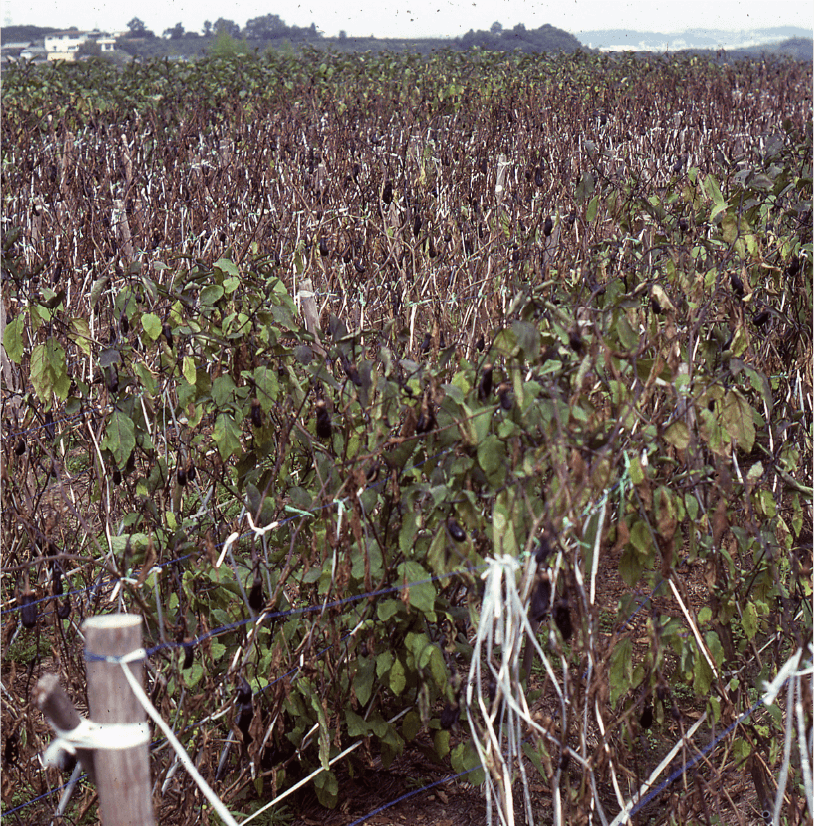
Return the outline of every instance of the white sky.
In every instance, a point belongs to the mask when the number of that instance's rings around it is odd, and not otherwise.
[[[309,26],[313,21],[326,36],[334,36],[343,28],[348,35],[388,37],[458,36],[472,29],[487,29],[497,20],[507,29],[521,22],[528,28],[536,28],[547,23],[579,36],[580,31],[620,28],[671,33],[694,29],[714,29],[737,31],[786,25],[812,28],[814,14],[808,0],[621,0],[558,0],[546,4],[538,0],[401,0],[351,0],[347,4],[330,0],[281,3],[270,0],[139,0],[131,5],[93,0],[0,0],[3,23],[87,29],[124,30],[132,17],[138,17],[158,35],[180,21],[188,31],[201,31],[204,20],[231,19],[243,28],[248,19],[275,13],[288,25]]]

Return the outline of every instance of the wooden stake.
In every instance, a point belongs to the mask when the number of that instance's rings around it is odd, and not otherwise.
[[[101,819],[104,826],[154,826],[155,822],[153,809],[149,760],[149,745],[145,744],[134,748],[98,751],[95,757],[95,771],[100,804]],[[86,665],[90,719],[97,723],[140,723],[145,721],[146,714],[130,687],[120,665],[87,658]],[[123,657],[142,646],[141,618],[134,615],[115,614],[90,618],[83,623],[86,655]],[[143,686],[143,663],[137,662],[127,666]]]

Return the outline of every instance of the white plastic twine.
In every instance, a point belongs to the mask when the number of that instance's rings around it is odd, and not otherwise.
[[[150,733],[148,723],[114,723],[102,724],[93,722],[82,717],[79,724],[69,731],[62,730],[52,723],[56,736],[49,745],[43,756],[43,761],[46,766],[58,765],[60,752],[64,751],[76,756],[77,750],[116,750],[132,748],[149,742]]]
[[[283,523],[280,521],[274,521],[263,527],[257,527],[252,518],[251,513],[245,512],[250,528],[256,536],[263,537],[266,533],[279,527]],[[224,544],[222,551],[214,565],[217,569],[222,565],[224,560],[232,545],[241,538],[241,534],[237,532],[233,532],[227,539]]]
[[[486,773],[487,799],[487,822],[491,825],[493,804],[497,810],[500,824],[514,826],[514,810],[512,794],[512,772],[519,765],[524,789],[524,799],[528,824],[534,823],[521,746],[520,721],[539,729],[531,719],[520,684],[519,665],[527,620],[525,607],[517,590],[516,579],[519,563],[513,556],[503,555],[487,561],[488,568],[484,573],[485,589],[467,685],[467,714],[474,744]],[[503,704],[484,699],[484,691],[493,680],[495,687],[495,700],[502,698]],[[495,647],[499,647],[501,660],[498,665],[492,661]],[[502,705],[500,719],[496,719],[498,708]],[[476,709],[480,712],[478,721],[474,714]],[[484,659],[488,670],[483,669]]]

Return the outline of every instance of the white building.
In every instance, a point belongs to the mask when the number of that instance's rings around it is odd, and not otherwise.
[[[112,52],[115,48],[115,38],[98,30],[88,31],[72,30],[54,32],[44,37],[44,44],[49,60],[75,60],[80,47],[89,41],[97,44],[102,52]]]

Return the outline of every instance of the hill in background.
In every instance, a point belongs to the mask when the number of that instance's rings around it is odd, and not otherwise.
[[[117,47],[132,56],[149,57],[183,56],[189,58],[204,55],[223,46],[226,38],[234,51],[247,51],[309,47],[340,52],[379,51],[430,53],[441,50],[465,51],[475,47],[483,50],[535,52],[572,52],[582,49],[607,51],[664,52],[716,52],[723,47],[726,59],[758,58],[764,55],[787,56],[806,61],[814,59],[814,44],[809,30],[792,27],[783,27],[737,32],[690,30],[680,33],[655,33],[626,29],[582,31],[578,37],[547,24],[536,29],[527,29],[521,24],[505,30],[498,21],[488,30],[470,31],[458,38],[427,38],[423,39],[354,37],[341,32],[338,37],[325,38],[313,24],[308,28],[288,26],[274,14],[275,27],[266,27],[269,36],[256,37],[259,27],[248,25],[267,18],[249,21],[243,29],[231,21],[226,21],[232,28],[219,36],[180,31],[171,37],[158,37],[146,30],[147,36],[122,38]],[[25,25],[4,26],[0,31],[0,40],[3,44],[40,40],[55,28]]]
[[[54,27],[41,27],[30,25],[11,25],[0,28],[0,44],[12,43],[31,42],[37,40],[41,40],[46,35],[56,30]]]
[[[692,29],[674,33],[652,32],[628,29],[588,30],[576,33],[582,44],[588,48],[611,51],[622,51],[626,50],[663,52],[667,51],[714,50],[724,49],[728,52],[755,49],[773,52],[782,43],[791,39],[811,40],[812,30],[786,26],[769,28],[735,31]]]

